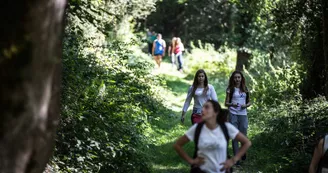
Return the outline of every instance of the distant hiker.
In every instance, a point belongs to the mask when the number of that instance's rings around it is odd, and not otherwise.
[[[182,136],[178,139],[174,145],[174,148],[181,158],[182,158],[186,161],[191,165],[191,169],[190,173],[221,173],[230,172],[231,168],[242,156],[248,149],[251,145],[251,142],[231,124],[227,122],[227,114],[221,108],[218,102],[212,100],[208,100],[204,105],[202,109],[202,118],[203,122],[194,125]],[[243,144],[239,151],[237,155],[229,159],[228,158],[228,149],[229,139],[233,139],[242,143]],[[190,141],[195,141],[195,149],[193,159],[183,150],[183,146]]]
[[[152,55],[153,55],[156,62],[158,66],[159,67],[160,67],[163,55],[164,56],[165,56],[165,52],[166,44],[164,40],[163,41],[162,36],[161,34],[157,34],[157,38],[153,43]]]
[[[156,39],[156,36],[153,35],[156,33],[154,32],[152,27],[149,27],[148,31],[147,32],[147,37],[148,51],[149,55],[152,55],[152,51],[153,41]],[[155,37],[155,39],[153,38]]]
[[[230,123],[234,125],[238,130],[246,136],[247,136],[248,123],[247,112],[247,108],[251,105],[249,96],[249,92],[246,86],[245,78],[244,77],[242,73],[238,71],[234,71],[236,72],[233,72],[229,80],[229,85],[226,91],[226,96],[225,105],[230,108],[229,109],[230,115],[229,114],[229,119]],[[239,150],[239,145],[238,141],[233,140],[233,149],[234,155],[237,155]],[[246,160],[246,154],[245,154],[242,159],[242,160]]]
[[[194,104],[191,119],[192,124],[200,122],[202,120],[201,116],[201,112],[203,105],[206,101],[211,100],[218,101],[215,89],[212,85],[208,84],[208,79],[206,74],[204,70],[200,68],[196,73],[194,77],[193,85],[189,88],[188,92],[183,108],[182,112],[181,121],[183,124],[185,115],[190,105],[192,98],[194,98]]]
[[[171,57],[172,68],[173,67],[177,66],[176,65],[176,58],[174,52],[174,46],[176,42],[176,39],[178,38],[174,37],[173,37],[168,49],[168,53]]]
[[[321,139],[320,139],[319,143],[316,145],[312,159],[309,170],[309,173],[328,173],[328,135],[326,135]]]
[[[183,43],[182,43],[180,38],[179,37],[176,39],[176,43],[174,45],[174,53],[177,58],[178,64],[178,71],[182,72],[183,68],[183,54],[182,56],[184,49],[184,47]]]

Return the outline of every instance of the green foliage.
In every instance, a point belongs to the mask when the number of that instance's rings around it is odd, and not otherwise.
[[[155,110],[155,104],[156,102],[152,96],[151,86],[153,79],[146,75],[145,69],[134,66],[132,70],[124,61],[129,53],[126,49],[124,44],[113,44],[113,45],[86,55],[75,56],[69,52],[65,52],[64,58],[62,112],[62,121],[58,136],[56,148],[56,157],[65,164],[59,164],[62,171],[77,172],[149,172],[146,162],[147,161],[142,152],[144,144],[144,129],[148,127],[147,119]],[[74,47],[67,36],[65,46],[71,51]],[[143,65],[149,68],[150,66],[145,64]],[[85,45],[83,49],[88,49]]]
[[[251,87],[251,98],[253,105],[250,111],[249,116],[251,122],[263,130],[263,131],[252,139],[253,145],[257,149],[253,150],[256,159],[252,161],[254,165],[262,165],[257,169],[266,172],[306,172],[316,143],[318,138],[328,131],[327,111],[328,103],[324,97],[319,97],[313,100],[303,100],[300,91],[300,86],[305,75],[303,67],[296,63],[281,62],[282,65],[274,65],[267,56],[257,53],[252,60],[250,69],[246,71],[246,75]],[[266,156],[262,154],[267,152]]]
[[[287,62],[282,62],[283,65],[279,66],[273,64],[267,56],[259,53],[254,53],[254,57],[251,62],[251,67],[250,65],[249,70],[245,71],[247,75],[248,81],[251,85],[252,99],[255,104],[254,105],[259,107],[273,105],[279,105],[283,103],[281,102],[292,100],[301,100],[300,87],[304,73],[301,66],[299,64],[295,63],[288,64]]]
[[[265,0],[206,0],[202,1],[192,0],[172,0],[162,1],[150,0],[118,1],[70,0],[67,12],[67,26],[65,30],[64,48],[61,123],[58,133],[55,155],[51,162],[52,168],[58,172],[151,172],[150,162],[155,163],[155,171],[162,171],[157,164],[168,163],[179,168],[167,170],[172,172],[186,169],[186,165],[175,164],[179,159],[170,148],[174,138],[184,131],[185,127],[177,125],[178,119],[174,116],[179,113],[188,87],[196,70],[202,68],[206,70],[211,83],[215,86],[220,102],[224,100],[228,77],[235,67],[237,49],[242,49],[252,53],[252,58],[246,74],[253,104],[249,114],[251,124],[250,129],[254,149],[252,154],[256,156],[251,162],[260,170],[266,172],[305,172],[317,137],[328,130],[326,115],[328,106],[326,99],[320,97],[311,101],[303,98],[313,98],[323,93],[325,81],[322,30],[322,1],[315,0],[303,1],[275,0],[271,1]],[[150,58],[138,51],[142,34],[133,33],[133,28],[137,27],[142,30],[144,18],[153,12],[147,19],[147,26],[153,26],[158,31],[169,37],[173,34],[182,37],[184,43],[192,42],[190,51],[185,54],[187,77],[164,75],[162,79],[151,75],[152,65]],[[158,155],[169,157],[170,161],[155,157]],[[173,91],[168,91],[160,85],[169,86]],[[262,129],[261,133],[255,132],[253,128]],[[172,113],[167,107],[178,110]],[[172,100],[162,100],[163,95]],[[154,12],[155,2],[158,8]],[[188,146],[188,152],[193,150]],[[164,114],[171,115],[159,117]]]
[[[197,44],[201,46],[196,47],[192,41],[191,45],[191,49],[190,53],[186,53],[185,60],[186,58],[186,64],[188,67],[188,72],[192,75],[194,75],[198,69],[205,69],[205,70],[208,74],[209,75],[214,75],[212,76],[218,75],[223,78],[227,78],[228,77],[235,66],[235,52],[231,50],[223,48],[223,47],[217,51],[212,44],[204,43],[206,44],[202,44],[200,40]]]
[[[253,161],[255,165],[260,165],[259,170],[266,172],[307,172],[314,148],[320,136],[322,137],[323,134],[328,131],[327,111],[328,103],[324,98],[318,98],[314,100],[305,102],[291,100],[283,101],[278,105],[273,104],[268,106],[260,106],[262,107],[251,111],[250,116],[254,124],[260,124],[263,130],[261,133],[252,139],[253,145],[256,149],[255,153],[261,155],[261,153],[269,152],[266,156],[258,157]]]
[[[157,108],[161,103],[158,96],[153,92],[153,86],[158,85],[158,81],[149,72],[152,66],[147,56],[142,56],[134,51],[137,46],[129,26],[133,20],[148,14],[152,8],[155,1],[137,1],[122,3],[110,3],[106,1],[83,1],[70,1],[67,16],[68,24],[65,29],[65,38],[63,44],[63,73],[61,122],[57,137],[55,154],[52,163],[57,172],[101,172],[105,173],[112,172],[151,172],[148,157],[144,152],[147,147],[146,130],[150,127],[149,123],[158,110]]]

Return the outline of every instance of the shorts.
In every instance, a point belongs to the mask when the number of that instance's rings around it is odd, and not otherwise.
[[[202,122],[202,115],[201,114],[193,113],[191,116],[191,120],[192,124],[198,123]]]

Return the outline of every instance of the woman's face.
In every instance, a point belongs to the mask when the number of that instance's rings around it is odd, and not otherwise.
[[[205,79],[205,74],[203,73],[199,73],[198,78],[198,83],[204,83]]]
[[[237,73],[234,75],[234,80],[235,84],[241,84],[242,77],[241,74]]]
[[[202,109],[202,118],[204,121],[208,121],[210,119],[215,118],[216,120],[216,114],[218,114],[214,111],[213,106],[210,102],[206,102],[208,103],[205,103]]]

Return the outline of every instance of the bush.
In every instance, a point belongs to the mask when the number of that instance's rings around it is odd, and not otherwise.
[[[305,73],[302,69],[302,66],[296,63],[289,63],[283,62],[278,65],[273,65],[270,60],[268,56],[255,52],[254,53],[254,57],[248,70],[245,71],[247,79],[251,87],[252,100],[255,106],[265,106],[278,105],[283,103],[284,101],[297,100],[301,99],[300,89],[299,89],[302,82],[302,79]]]
[[[158,85],[158,80],[148,73],[152,63],[144,56],[140,56],[132,51],[134,46],[138,46],[133,42],[124,43],[114,39],[106,40],[107,37],[92,26],[86,23],[78,29],[74,29],[77,25],[81,24],[77,19],[71,16],[71,22],[66,29],[66,36],[64,40],[62,98],[61,103],[62,107],[61,112],[62,117],[56,141],[55,155],[51,163],[52,167],[62,172],[98,172],[103,173],[114,172],[150,172],[148,155],[144,152],[147,147],[146,130],[150,127],[149,122],[153,115],[157,115],[157,108],[160,104],[159,98],[153,91],[153,86]]]
[[[224,77],[228,77],[233,69],[235,68],[235,51],[229,49],[223,48],[218,49],[220,50],[215,50],[214,46],[210,44],[205,43],[203,47],[202,45],[203,45],[199,40],[199,43],[200,47],[195,47],[193,43],[191,43],[191,51],[186,53],[185,61],[186,59],[186,65],[188,66],[188,70],[191,74],[195,74],[198,69],[204,69],[208,74],[209,75]]]
[[[313,100],[303,100],[299,88],[303,81],[301,80],[305,74],[301,66],[295,63],[291,63],[281,62],[281,64],[273,65],[267,56],[256,52],[250,67],[246,72],[248,80],[250,84],[253,106],[249,113],[249,117],[253,124],[259,126],[263,131],[252,139],[254,146],[259,151],[270,151],[270,155],[263,158],[257,157],[255,165],[261,165],[261,171],[270,172],[307,172],[314,147],[319,137],[328,131],[328,123],[327,119],[328,109],[328,103],[324,97],[320,97]]]
[[[258,135],[253,139],[253,143],[257,150],[260,150],[264,148],[273,152],[265,159],[256,159],[257,164],[266,165],[265,172],[307,172],[314,147],[318,140],[324,133],[328,132],[328,120],[327,116],[328,112],[328,103],[325,99],[320,97],[314,100],[303,102],[299,100],[293,101],[295,100],[281,102],[279,105],[265,106],[260,109],[252,110],[249,117],[256,116],[251,119],[256,124],[262,124],[263,132]],[[259,119],[255,119],[260,116],[263,116]]]

